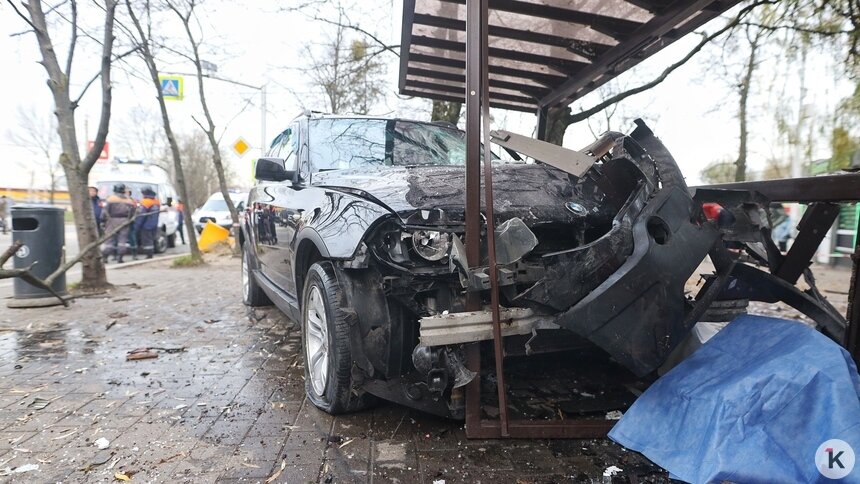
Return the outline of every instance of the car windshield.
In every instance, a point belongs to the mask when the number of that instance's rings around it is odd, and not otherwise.
[[[461,131],[440,125],[399,120],[335,118],[312,120],[310,124],[310,157],[315,171],[324,170],[356,168],[368,166],[415,166],[438,165],[464,165],[466,156],[464,135]]]
[[[214,199],[210,198],[201,208],[201,210],[206,211],[228,211],[228,207],[226,201],[222,199]]]

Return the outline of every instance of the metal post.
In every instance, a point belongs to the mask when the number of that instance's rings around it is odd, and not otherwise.
[[[490,147],[490,115],[489,111],[490,95],[487,66],[488,62],[488,0],[479,0],[481,5],[480,20],[481,64],[480,68],[481,84],[480,98],[481,104],[481,114],[483,126],[483,157],[484,181],[487,228],[487,248],[489,269],[492,319],[493,323],[493,338],[498,400],[500,412],[500,429],[502,437],[509,437],[508,425],[509,423],[503,360],[504,356],[503,338],[501,330],[499,300],[498,277],[496,263],[494,206],[492,175],[492,159]]]
[[[465,215],[466,231],[465,235],[467,261],[470,268],[479,265],[480,249],[480,105],[478,94],[480,87],[480,17],[481,10],[478,1],[466,1],[466,90],[465,94],[466,122],[466,161],[465,178],[466,192]],[[467,364],[470,370],[479,374],[466,386],[466,433],[479,431],[480,425],[480,343],[475,343],[468,346],[467,353]],[[472,311],[481,309],[480,298],[476,292],[467,292],[466,309]]]
[[[466,97],[466,167],[465,172],[466,194],[465,212],[466,232],[466,252],[469,268],[479,266],[480,248],[480,115],[481,60],[480,25],[481,5],[479,0],[467,1],[466,24]],[[480,310],[480,300],[470,302],[468,310]]]
[[[537,121],[536,138],[542,141],[546,141],[548,133],[548,107],[543,106],[538,109],[537,114]]]
[[[265,155],[267,145],[266,134],[266,121],[267,109],[266,88],[266,84],[264,84],[260,87],[261,93],[261,142],[260,146],[261,152],[260,157],[266,156]]]
[[[848,323],[846,342],[846,347],[856,363],[860,366],[860,299],[860,281],[858,281],[858,272],[860,272],[860,214],[858,214],[855,227],[857,234],[855,240],[855,249],[852,255],[852,268],[848,301],[847,319]]]

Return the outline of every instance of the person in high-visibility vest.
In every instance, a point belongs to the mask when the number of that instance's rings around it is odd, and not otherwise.
[[[158,215],[160,211],[160,205],[155,192],[151,187],[144,187],[141,192],[143,196],[139,208],[138,217],[135,222],[136,227],[140,241],[139,246],[139,250],[145,254],[147,259],[151,259],[154,254],[156,234],[158,229]]]

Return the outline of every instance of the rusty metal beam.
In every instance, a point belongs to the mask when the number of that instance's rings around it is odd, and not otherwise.
[[[806,269],[824,237],[833,224],[839,214],[839,206],[834,203],[812,203],[802,217],[798,225],[798,235],[776,272],[776,276],[792,284],[796,284],[798,279]]]
[[[490,93],[487,67],[489,55],[488,38],[488,0],[480,0],[481,7],[480,18],[481,66],[481,114],[483,126],[483,158],[484,180],[487,227],[487,248],[489,268],[491,309],[493,326],[493,334],[494,356],[497,384],[497,390],[500,413],[500,432],[502,437],[509,437],[509,420],[504,369],[504,351],[500,317],[500,307],[495,238],[495,228],[494,205],[492,173],[492,158],[490,136],[490,113],[489,109]]]
[[[542,141],[546,141],[548,133],[548,108],[542,107],[537,109],[537,119],[536,138]]]
[[[847,202],[860,200],[860,174],[839,174],[822,176],[746,182],[729,183],[691,187],[691,192],[697,188],[708,189],[729,189],[759,192],[771,201],[808,203],[815,202]]]
[[[857,235],[855,241],[855,250],[852,256],[852,268],[848,300],[847,320],[848,324],[846,342],[846,348],[852,356],[856,364],[860,365],[860,302],[860,281],[858,281],[858,272],[860,272],[860,216],[859,214],[856,224]]]

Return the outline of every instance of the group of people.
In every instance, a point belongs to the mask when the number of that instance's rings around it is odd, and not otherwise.
[[[115,184],[112,193],[102,204],[95,187],[90,187],[90,195],[100,234],[116,231],[104,244],[102,254],[106,262],[113,255],[117,263],[122,263],[125,255],[131,250],[132,258],[136,259],[139,253],[144,254],[148,260],[154,256],[158,227],[158,217],[161,207],[154,190],[149,186],[141,189],[142,200],[137,201],[132,198],[131,191],[123,184]],[[180,234],[184,240],[184,235],[180,230]]]

